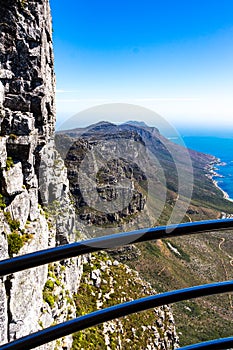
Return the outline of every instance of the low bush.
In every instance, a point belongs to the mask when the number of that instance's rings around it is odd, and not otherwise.
[[[7,235],[8,245],[8,253],[10,257],[13,257],[13,255],[18,253],[23,246],[24,244],[24,242],[22,238],[18,233],[14,232],[12,233]]]

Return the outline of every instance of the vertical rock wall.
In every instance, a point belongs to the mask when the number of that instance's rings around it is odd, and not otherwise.
[[[70,204],[68,183],[65,166],[55,150],[53,141],[55,120],[55,86],[51,18],[48,0],[0,0],[0,255],[1,259],[8,257],[8,250],[12,256],[17,253],[17,236],[24,242],[19,254],[31,252],[59,244],[67,243],[73,230],[74,222],[74,210]],[[40,267],[5,277],[0,280],[0,342],[4,343],[42,328],[56,322],[61,322],[67,320],[69,307],[69,316],[75,316],[75,307],[69,304],[63,294],[70,296],[77,290],[78,277],[81,271],[74,259],[73,263],[67,262],[61,270],[61,264]],[[54,285],[52,293],[53,302],[46,300],[46,282]],[[47,349],[54,349],[55,343],[40,348]],[[72,341],[69,337],[66,341],[69,349]],[[58,349],[62,349],[62,341],[56,345]],[[11,239],[11,248],[7,247],[9,238]],[[58,217],[57,221],[54,216]]]

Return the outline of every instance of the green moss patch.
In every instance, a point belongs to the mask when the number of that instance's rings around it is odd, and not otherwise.
[[[7,157],[6,163],[6,167],[7,171],[11,169],[9,168],[12,168],[14,166],[14,162],[12,158],[13,157]]]
[[[14,232],[15,230],[19,230],[20,226],[20,222],[18,220],[12,219],[10,212],[4,212],[4,215],[7,222],[10,227],[11,231]]]
[[[23,246],[24,245],[24,241],[22,237],[19,233],[14,232],[12,233],[7,235],[8,245],[8,253],[10,257],[13,257],[14,254],[18,254],[18,253]]]
[[[1,193],[0,196],[0,209],[4,209],[6,206],[5,199],[3,195]]]

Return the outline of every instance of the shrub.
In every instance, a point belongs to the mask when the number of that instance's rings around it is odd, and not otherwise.
[[[52,280],[48,279],[45,284],[43,291],[43,300],[47,303],[48,303],[51,308],[52,308],[57,300],[57,296],[54,296],[53,294],[54,288],[54,284],[55,284]]]
[[[6,207],[5,199],[4,198],[2,194],[0,194],[0,208],[3,209]]]
[[[4,215],[9,225],[12,232],[14,232],[14,231],[19,229],[20,225],[20,222],[18,220],[12,219],[10,212],[4,212]]]
[[[53,291],[54,287],[54,282],[51,280],[47,280],[45,284],[45,289],[50,290],[48,291]]]
[[[14,162],[12,158],[13,157],[7,157],[6,163],[6,167],[7,171],[11,169],[9,168],[12,168],[14,166]]]
[[[10,257],[13,257],[13,254],[17,254],[22,247],[23,247],[24,243],[22,238],[18,233],[14,232],[8,235],[7,234],[8,246],[8,252]]]
[[[34,238],[34,234],[30,233],[25,233],[25,230],[23,229],[21,229],[22,237],[23,243],[26,243]]]
[[[43,294],[43,298],[46,303],[48,303],[51,308],[54,306],[55,302],[55,300],[52,294],[51,294],[46,291],[44,291]]]

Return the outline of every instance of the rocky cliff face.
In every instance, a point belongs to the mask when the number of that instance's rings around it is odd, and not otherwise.
[[[66,243],[73,240],[75,235],[75,211],[71,203],[66,169],[62,160],[54,147],[54,129],[55,117],[54,94],[55,81],[54,77],[51,18],[48,0],[0,0],[0,172],[0,258],[3,259],[17,255],[31,252]],[[82,303],[86,296],[82,294],[82,285],[78,290],[83,268],[80,260],[73,259],[36,268],[0,278],[0,343],[2,344],[38,330],[74,317],[78,313],[77,298]],[[169,326],[154,323],[149,344],[146,348],[155,350],[158,339],[157,329],[165,335],[159,340],[161,349],[170,349],[177,341],[173,322],[171,332]],[[73,340],[70,336],[40,347],[41,350],[54,350],[71,349]],[[121,337],[115,338],[111,344],[111,324],[103,326],[106,331],[103,339],[106,349],[115,348],[115,342],[119,339],[118,349],[123,349]],[[111,177],[106,178],[103,172],[99,178],[101,196],[110,196],[107,187]],[[87,283],[101,289],[93,278]],[[158,310],[159,317],[169,313]],[[80,344],[75,343],[72,349],[80,349]],[[113,165],[121,170],[125,164]],[[89,339],[86,344],[86,348],[91,348]],[[134,297],[143,296],[140,291]],[[132,275],[130,281],[134,281],[136,277]],[[87,279],[87,272],[82,278]],[[153,325],[145,324],[144,328]],[[111,283],[108,288],[113,289]]]
[[[8,253],[12,256],[20,250],[21,254],[42,249],[59,244],[67,243],[73,230],[74,216],[74,211],[69,201],[68,188],[68,182],[63,162],[59,159],[54,147],[53,141],[55,117],[54,92],[55,84],[53,62],[52,32],[50,10],[48,1],[42,0],[30,1],[8,0],[0,2],[1,13],[0,54],[0,164],[1,168],[0,187],[0,196],[1,204],[0,221],[1,259],[8,257]],[[55,323],[65,321],[69,315],[75,315],[75,310],[63,295],[72,297],[72,293],[76,291],[81,270],[75,262],[63,265],[57,264],[49,266],[44,266],[7,277],[1,280],[1,320],[0,324],[1,344]],[[55,297],[48,294],[48,286],[53,286]],[[41,348],[54,349],[54,344],[50,345]],[[68,339],[68,347],[73,342]],[[62,211],[64,215],[57,215]]]
[[[96,153],[100,153],[101,148],[106,147],[106,138],[109,149],[112,145],[110,135],[105,134],[104,137],[97,137],[91,140],[81,139],[75,140],[66,155],[65,162],[68,172],[68,177],[70,185],[70,189],[75,199],[75,205],[78,210],[79,220],[87,227],[93,228],[93,226],[101,227],[105,225],[111,226],[116,226],[121,224],[130,218],[136,218],[137,214],[142,212],[145,208],[147,187],[147,179],[145,174],[141,168],[135,163],[124,159],[123,156],[119,158],[109,157],[109,159],[99,157],[95,157],[95,168],[98,164],[98,169],[96,177],[91,164],[90,154]],[[119,132],[114,138],[114,142],[121,143],[122,138],[127,141],[128,146],[132,140],[133,146],[136,142],[138,138],[138,135],[128,132],[123,135]],[[59,150],[63,143],[63,135],[57,135],[56,139],[56,143]],[[97,195],[91,197],[90,190],[93,186]],[[81,182],[79,173],[83,174]],[[92,206],[87,206],[90,201],[90,197]],[[92,184],[89,181],[93,179]],[[84,164],[88,161],[88,165]],[[142,140],[137,141],[142,142]]]

